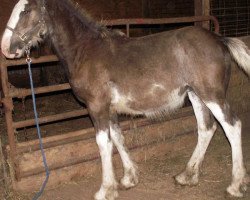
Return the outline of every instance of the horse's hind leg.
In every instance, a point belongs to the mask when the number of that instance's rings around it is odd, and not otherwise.
[[[117,115],[115,114],[113,114],[111,119],[110,126],[110,130],[111,138],[117,149],[120,155],[124,169],[124,176],[121,180],[121,185],[122,183],[123,187],[128,188],[134,187],[138,182],[137,167],[133,162],[130,157],[128,152],[124,144],[124,138],[121,132],[121,130],[118,124]]]
[[[241,139],[241,121],[233,114],[232,113],[228,104],[226,101],[217,100],[214,101],[210,101],[206,102],[206,104],[216,118],[220,123],[221,124],[230,143],[232,151],[232,180],[231,185],[227,188],[227,192],[231,195],[237,197],[241,197],[244,195],[241,191],[241,189],[245,191],[247,188],[246,183],[247,185],[247,177],[245,168],[243,162],[242,148]]]
[[[186,169],[180,174],[175,177],[175,179],[179,184],[184,185],[196,185],[198,182],[199,172],[199,168],[204,158],[205,153],[214,133],[216,129],[216,124],[213,117],[210,112],[208,108],[206,106],[195,93],[191,91],[192,92],[188,92],[188,95],[193,107],[197,122],[198,134],[198,141],[195,149],[191,157],[191,158],[187,164]]]

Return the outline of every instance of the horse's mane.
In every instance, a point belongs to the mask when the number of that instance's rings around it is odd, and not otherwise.
[[[103,37],[107,37],[110,35],[122,35],[116,31],[112,31],[108,29],[107,28],[106,26],[94,20],[90,15],[79,3],[74,0],[60,0],[60,3],[64,3],[73,15],[75,16],[81,21],[82,25],[83,25],[92,31],[93,31],[98,34],[99,34]]]

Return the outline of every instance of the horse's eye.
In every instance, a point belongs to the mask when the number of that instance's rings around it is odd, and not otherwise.
[[[23,11],[25,15],[26,14],[30,13],[30,10],[25,10]]]

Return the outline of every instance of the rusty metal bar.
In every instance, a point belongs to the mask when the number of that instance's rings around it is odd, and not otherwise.
[[[43,124],[53,122],[58,121],[75,117],[83,116],[88,114],[88,113],[87,109],[81,109],[83,110],[78,110],[62,113],[39,118],[39,124]],[[21,128],[35,125],[35,121],[34,119],[30,119],[28,120],[21,121],[15,122],[13,124],[13,128]]]
[[[37,94],[41,94],[53,92],[67,90],[71,89],[71,88],[68,82],[64,84],[52,85],[53,86],[38,87],[34,89],[36,95]],[[31,91],[30,89],[20,88],[11,88],[10,92],[9,93],[9,97],[16,98],[14,97],[21,98],[26,97],[31,95]]]
[[[46,56],[42,56],[38,58],[32,58],[32,63],[35,64],[42,63],[55,62],[59,61],[58,57],[55,55],[48,55]],[[26,59],[22,58],[21,59],[11,60],[7,59],[6,61],[6,65],[9,66],[16,66],[28,64],[26,63]]]
[[[8,74],[5,59],[1,53],[0,54],[0,61],[1,79],[2,89],[4,96],[2,100],[3,104],[4,104],[5,114],[6,123],[7,129],[8,138],[10,149],[10,156],[13,169],[15,173],[14,172],[16,180],[20,180],[20,171],[19,166],[16,159],[17,153],[15,137],[14,133],[13,124],[12,112],[14,107],[12,98],[10,97],[6,97],[6,93],[7,95],[9,93],[9,89]]]
[[[107,20],[103,20],[103,23],[108,26],[125,25],[129,24],[130,25],[134,25],[153,24],[165,24],[184,23],[198,22],[207,21],[212,21],[214,24],[216,34],[217,33],[219,33],[219,23],[217,19],[213,16],[192,16],[190,17],[185,17],[169,18],[151,19],[145,19],[141,18],[135,19],[123,19]]]

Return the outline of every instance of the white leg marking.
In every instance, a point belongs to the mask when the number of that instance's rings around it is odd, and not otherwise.
[[[25,5],[29,3],[28,2],[27,0],[20,0],[15,6],[13,10],[10,18],[7,24],[7,25],[13,29],[15,29],[17,24],[19,20],[20,13],[25,10]],[[7,29],[4,32],[2,39],[1,44],[2,53],[7,57],[10,58],[14,58],[15,54],[10,54],[9,49],[10,49],[11,39],[13,32]]]
[[[205,153],[210,142],[213,136],[216,129],[216,124],[214,124],[212,128],[209,130],[204,130],[198,129],[198,140],[197,145],[188,164],[188,166],[194,168],[192,169],[198,170],[199,167],[201,162],[203,161]]]
[[[204,112],[202,109],[202,104],[201,100],[197,97],[195,93],[191,92],[188,93],[189,97],[189,98],[193,106],[195,115],[196,116],[198,131],[198,142],[196,147],[190,160],[188,164],[188,166],[193,167],[198,169],[201,162],[203,161],[205,153],[210,142],[213,136],[216,129],[216,124],[214,124],[212,128],[209,131],[207,128],[203,112]]]
[[[216,124],[214,124],[212,128],[209,130],[203,131],[205,130],[198,130],[198,141],[195,149],[186,167],[185,171],[180,174],[177,176],[176,177],[177,182],[183,185],[194,185],[198,184],[199,178],[199,169],[204,158],[205,153],[210,142],[213,136],[216,129]]]
[[[124,176],[121,180],[121,184],[126,188],[130,188],[135,186],[138,182],[137,167],[133,162],[130,157],[124,145],[124,138],[119,127],[116,125],[111,124],[110,127],[110,132],[112,140],[117,148],[117,149],[119,153],[120,154],[124,169]]]
[[[117,183],[115,179],[112,161],[112,155],[113,145],[112,141],[109,140],[108,135],[109,130],[104,130],[106,131],[101,131],[97,133],[96,138],[97,143],[100,151],[102,166],[102,184],[100,190],[96,193],[95,198],[97,200],[112,200],[118,197],[117,188]]]
[[[232,165],[233,163],[232,172],[232,181],[231,185],[227,188],[228,193],[229,193],[234,196],[238,197],[242,197],[243,195],[240,191],[240,186],[245,187],[244,184],[244,179],[246,175],[246,171],[244,167],[242,151],[241,134],[241,121],[239,120],[235,121],[233,125],[227,122],[221,108],[218,104],[212,102],[208,102],[207,105],[221,124],[230,143],[232,151]]]
[[[192,92],[189,92],[188,94],[191,102],[193,106],[195,115],[196,116],[198,131],[198,141],[195,149],[190,159],[184,172],[183,171],[180,175],[176,176],[176,179],[180,184],[185,185],[194,185],[198,183],[199,172],[199,168],[204,158],[205,153],[210,142],[213,136],[216,129],[216,125],[215,122],[212,128],[208,130],[204,120],[204,115],[202,109],[202,103],[200,99]]]

